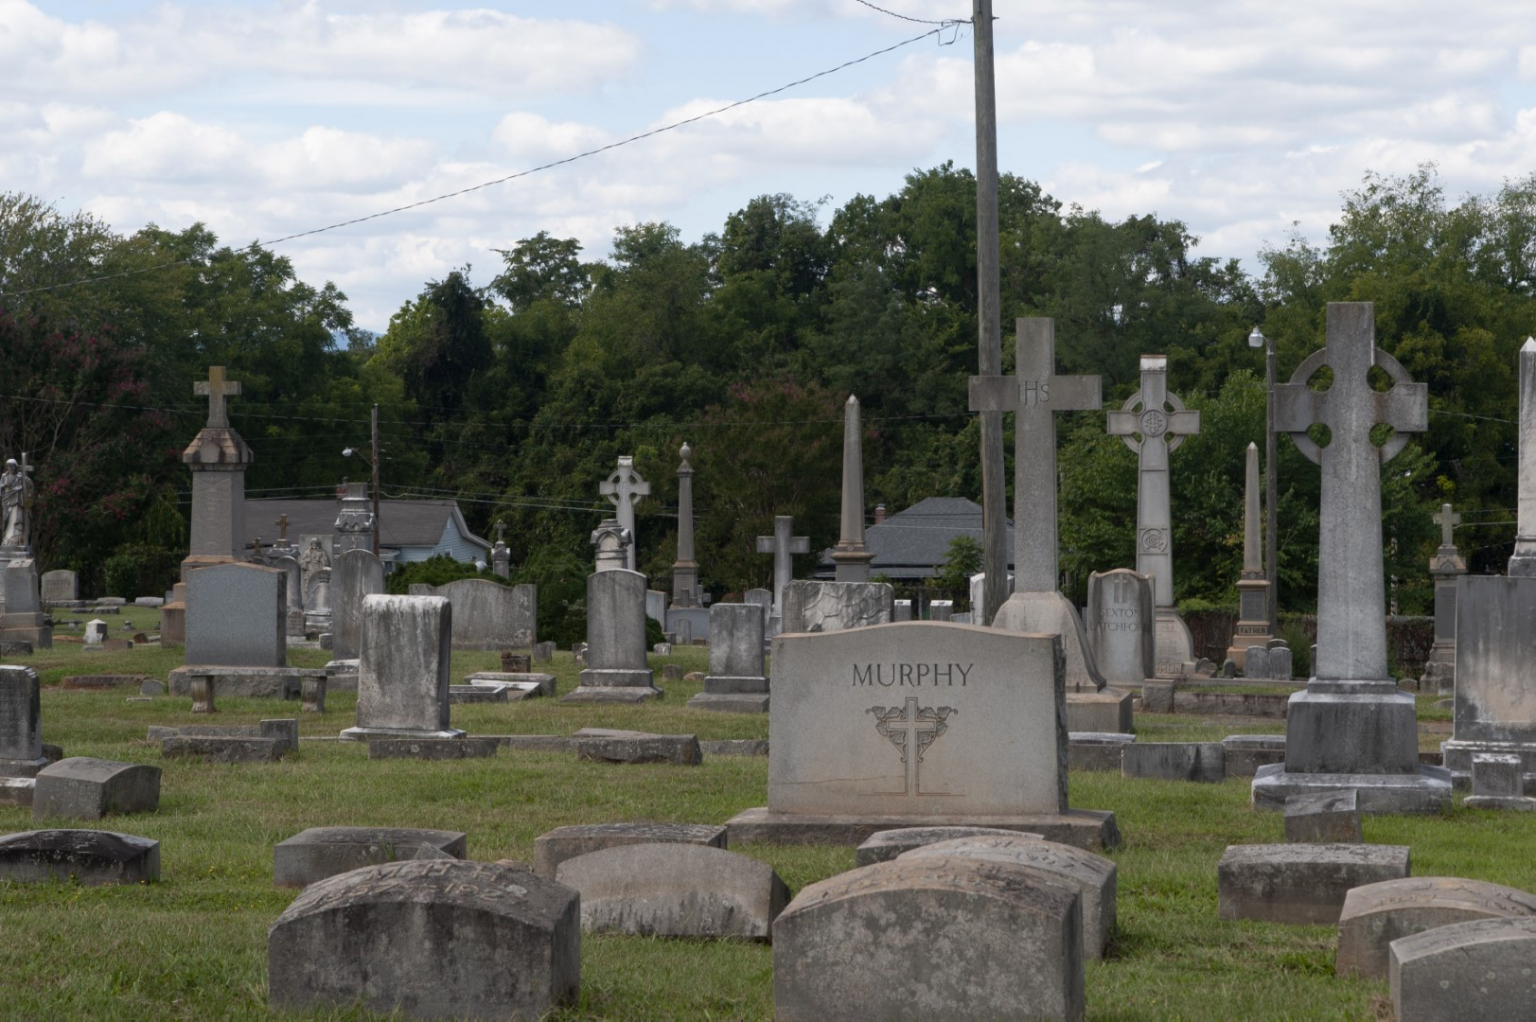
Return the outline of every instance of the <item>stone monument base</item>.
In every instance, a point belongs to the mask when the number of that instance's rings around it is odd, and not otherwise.
[[[1305,690],[1293,694],[1287,702],[1286,769],[1294,774],[1353,774],[1412,775],[1419,765],[1415,699],[1389,679],[1356,681],[1310,679]]]
[[[1523,790],[1536,790],[1536,741],[1458,740],[1454,738],[1441,743],[1444,767],[1450,771],[1453,787],[1457,790],[1469,790],[1471,786],[1472,757],[1477,754],[1517,755],[1521,760],[1520,767]]]
[[[34,649],[52,649],[52,629],[49,618],[41,613],[11,613],[0,616],[0,642],[26,642],[31,644]]]
[[[1255,809],[1283,811],[1286,797],[1347,789],[1355,789],[1360,812],[1370,814],[1434,813],[1448,809],[1452,801],[1451,772],[1441,767],[1422,765],[1410,774],[1316,774],[1287,773],[1283,762],[1259,766],[1252,787],[1252,804]]]
[[[766,713],[769,709],[769,693],[712,693],[706,692],[695,696],[686,703],[687,708],[713,711],[750,713]]]
[[[1447,695],[1454,693],[1455,670],[1454,649],[1450,659],[1436,660],[1436,652],[1432,650],[1430,659],[1426,663],[1419,681],[1421,691],[1434,692]]]
[[[47,766],[54,761],[45,756],[32,760],[10,759],[0,759],[0,778],[34,778],[40,769]]]
[[[561,702],[608,702],[635,703],[664,697],[663,691],[654,685],[654,672],[648,669],[608,669],[590,668],[582,671],[579,676],[580,686],[562,698]]]
[[[322,669],[283,667],[238,667],[189,665],[172,669],[167,676],[168,690],[171,695],[183,696],[190,695],[193,677],[212,677],[218,696],[240,698],[300,699],[303,678],[322,676],[326,673]]]
[[[937,826],[976,826],[1040,834],[1047,840],[1090,850],[1115,847],[1120,840],[1114,812],[1072,809],[1058,814],[1019,814],[1003,816],[882,816],[782,813],[760,807],[743,811],[727,822],[728,845],[733,848],[749,843],[788,845],[829,845],[858,846],[875,833],[902,828]]]
[[[1111,687],[1107,687],[1100,691],[1074,692],[1069,690],[1066,694],[1067,728],[1069,732],[1100,732],[1131,733],[1133,717],[1133,693]]]
[[[1065,658],[1065,681],[1067,691],[1105,688],[1106,681],[1098,671],[1088,650],[1086,634],[1078,611],[1062,593],[1054,592],[1014,592],[995,615],[992,627],[1015,632],[1053,634],[1060,635]],[[1112,728],[1086,728],[1083,730],[1116,730]]]
[[[353,727],[340,731],[340,739],[350,741],[366,741],[371,739],[457,739],[466,737],[467,733],[461,729],[432,730]]]

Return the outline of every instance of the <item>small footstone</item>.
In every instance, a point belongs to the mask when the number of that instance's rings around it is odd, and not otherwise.
[[[901,858],[853,870],[806,887],[775,922],[773,974],[775,1017],[782,1020],[944,1020],[1081,1019],[1085,1014],[1080,898],[1075,889],[1049,880],[1030,868],[979,859],[951,858]]]
[[[33,818],[60,817],[80,819],[99,819],[110,813],[151,812],[158,808],[161,769],[155,766],[118,762],[86,757],[62,759],[38,772],[33,807]]]
[[[1071,846],[1040,840],[1030,840],[1028,836],[1004,834],[942,841],[903,853],[902,859],[926,859],[955,856],[1015,864],[1040,870],[1073,887],[1080,894],[1083,916],[1083,952],[1085,959],[1101,960],[1116,927],[1117,867],[1113,860]]]
[[[1512,754],[1476,753],[1471,756],[1470,768],[1472,793],[1464,799],[1464,805],[1475,808],[1510,809],[1525,811],[1536,811],[1536,799],[1524,796],[1524,770],[1521,756]]]
[[[662,671],[663,680],[682,680],[684,673],[681,666],[676,664],[668,664],[663,666]]]
[[[1043,835],[1010,831],[998,828],[966,826],[933,826],[900,828],[878,832],[867,839],[856,848],[856,865],[861,866],[892,860],[905,853],[924,846],[961,838],[993,836],[1043,840]]]
[[[1531,964],[1536,958],[1536,918],[1506,918],[1454,923],[1401,938],[1390,943],[1389,985],[1397,1022],[1500,1022],[1536,1018],[1536,981]]]
[[[500,743],[495,737],[465,737],[461,738],[397,739],[371,739],[367,742],[369,759],[401,759],[448,760],[491,757],[495,755]]]
[[[1174,708],[1174,684],[1170,682],[1146,682],[1142,688],[1142,712],[1151,713],[1172,713]]]
[[[587,932],[676,937],[769,939],[773,922],[789,901],[789,889],[768,864],[720,848],[695,844],[655,843],[617,845],[564,860],[556,869],[556,881],[580,892],[582,929]]]
[[[357,1005],[382,1013],[397,1011],[419,1018],[494,1019],[536,1019],[577,998],[580,974],[579,898],[573,890],[522,870],[483,862],[411,861],[362,868],[312,884],[292,902],[270,929],[268,941],[268,998],[272,1008],[297,1010]]]
[[[283,739],[252,737],[182,736],[164,738],[161,743],[162,756],[168,759],[196,759],[206,763],[276,763],[288,749]]]
[[[1135,743],[1124,746],[1121,758],[1121,772],[1124,777],[1220,783],[1225,779],[1225,751],[1222,743]]]
[[[1264,844],[1228,846],[1218,866],[1219,916],[1223,919],[1244,919],[1297,924],[1337,924],[1348,890],[1367,884],[1407,877],[1410,873],[1410,848],[1405,846],[1341,844]]]
[[[159,841],[112,832],[89,830],[38,830],[0,836],[0,880],[24,882],[68,881],[72,879],[84,885],[133,884],[158,880],[160,875]]]
[[[1478,919],[1536,917],[1536,896],[1514,888],[1475,880],[1443,877],[1399,879],[1357,887],[1348,892],[1340,915],[1336,972],[1340,976],[1354,975],[1374,979],[1389,978],[1389,946],[1394,940],[1437,927]]]
[[[722,740],[700,741],[701,753],[710,756],[769,756],[769,741],[765,739],[737,739],[735,740]]]
[[[35,777],[0,777],[0,806],[19,807],[28,808],[32,806],[36,782]]]
[[[449,685],[448,690],[449,703],[453,705],[488,703],[507,703],[510,686],[500,685]]]
[[[578,759],[616,763],[670,763],[680,765],[699,765],[702,761],[702,752],[696,735],[662,735],[629,731],[601,729],[583,729],[574,733]]]
[[[565,826],[544,833],[535,840],[535,872],[547,878],[556,878],[558,866],[565,860],[611,847],[639,844],[690,844],[724,849],[727,845],[727,830],[724,826],[668,823],[610,823]]]
[[[1286,800],[1283,812],[1286,842],[1314,844],[1347,843],[1359,844],[1363,842],[1362,824],[1356,789],[1290,796]]]
[[[156,696],[165,694],[166,690],[165,684],[159,680],[151,679],[145,679],[140,686],[140,696]]]
[[[467,840],[465,833],[411,828],[322,827],[307,829],[274,846],[274,883],[284,887],[303,887],[330,876],[367,866],[412,859],[424,848],[431,848],[445,856],[461,859],[466,855]]]
[[[1135,740],[1134,734],[1110,732],[1069,732],[1068,763],[1069,769],[1120,772],[1122,749]]]
[[[1284,761],[1285,734],[1265,735],[1231,735],[1223,739],[1226,775],[1230,777],[1254,777],[1259,767]]]

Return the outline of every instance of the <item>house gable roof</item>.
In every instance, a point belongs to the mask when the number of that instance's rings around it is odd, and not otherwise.
[[[903,511],[890,515],[880,524],[866,526],[865,542],[875,556],[870,566],[870,574],[883,574],[895,579],[932,577],[935,567],[948,557],[950,540],[959,535],[967,535],[982,543],[982,507],[967,498],[929,497]],[[825,550],[817,570],[817,576],[830,576],[833,570],[830,549]],[[1013,526],[1010,520],[1006,526],[1006,546],[1009,568],[1013,568]]]
[[[468,541],[488,551],[493,547],[490,542],[473,534],[465,522],[456,501],[380,499],[380,546],[395,549],[410,547],[436,548],[441,542],[451,521]],[[287,533],[290,542],[296,543],[298,535],[332,535],[340,504],[337,499],[247,498],[245,504],[245,532],[243,543],[248,545],[257,538],[270,545],[278,536],[277,518],[285,514],[288,520]]]

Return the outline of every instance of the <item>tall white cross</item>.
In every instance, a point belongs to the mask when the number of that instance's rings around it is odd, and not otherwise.
[[[209,377],[207,381],[195,381],[194,386],[195,395],[209,397],[209,413],[206,428],[229,428],[226,398],[241,394],[241,383],[237,381],[226,381],[224,366],[212,366],[209,370]]]
[[[631,537],[635,537],[635,506],[642,497],[651,494],[650,484],[639,476],[633,466],[634,456],[619,456],[617,468],[600,486],[600,491],[616,508],[616,516],[620,526],[628,530]],[[636,561],[635,544],[632,540],[626,555],[626,564],[629,570],[635,570]]]

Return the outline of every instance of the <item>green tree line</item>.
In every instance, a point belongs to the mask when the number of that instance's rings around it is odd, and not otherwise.
[[[231,249],[203,226],[119,234],[89,214],[66,214],[31,196],[0,193],[0,450],[29,453],[37,467],[37,549],[44,567],[73,567],[97,587],[111,557],[183,550],[190,478],[178,456],[207,414],[191,385],[218,363],[244,385],[230,418],[257,454],[246,483],[252,495],[326,495],[350,470],[340,449],[365,445],[369,407],[380,405],[384,495],[455,496],[477,532],[504,521],[516,566],[564,575],[591,557],[587,538],[605,508],[596,486],[627,453],[654,490],[638,509],[638,565],[663,590],[675,552],[678,448],[694,447],[697,550],[704,585],[719,594],[769,582],[772,560],[755,552],[776,514],[791,514],[816,551],[837,540],[843,400],[856,393],[864,409],[866,504],[898,511],[929,495],[980,496],[979,440],[966,389],[976,366],[975,179],[949,164],[913,172],[894,195],[859,195],[835,210],[786,195],[758,196],[697,242],[663,222],[617,227],[609,258],[587,261],[578,242],[541,232],[497,250],[493,274],[462,267],[423,285],[377,336],[356,328],[340,290],[299,281],[288,259],[259,246]],[[1261,253],[1254,273],[1234,261],[1198,255],[1186,225],[1151,214],[1115,221],[1053,199],[1032,182],[1004,174],[999,198],[1005,371],[1013,369],[1012,319],[1055,317],[1058,372],[1100,374],[1107,409],[1136,392],[1141,354],[1166,354],[1170,389],[1203,414],[1203,430],[1172,455],[1175,569],[1181,600],[1231,605],[1241,558],[1243,459],[1249,441],[1263,448],[1264,356],[1246,343],[1255,324],[1275,341],[1281,382],[1323,339],[1328,301],[1375,301],[1378,343],[1430,389],[1430,428],[1382,471],[1388,570],[1405,613],[1429,607],[1426,562],[1439,537],[1429,514],[1450,501],[1465,518],[1458,537],[1474,571],[1500,571],[1514,539],[1516,350],[1536,328],[1536,176],[1452,202],[1430,166],[1403,177],[1365,176],[1323,242],[1293,236]],[[1088,572],[1134,564],[1136,458],[1095,413],[1072,413],[1060,422],[1061,560],[1069,593],[1082,597]],[[1280,441],[1281,605],[1306,610],[1315,600],[1318,471],[1284,438]]]

